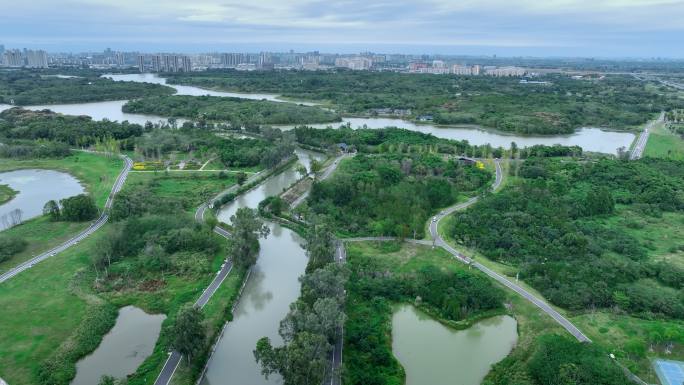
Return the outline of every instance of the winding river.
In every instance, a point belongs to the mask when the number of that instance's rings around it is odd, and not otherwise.
[[[77,179],[67,173],[50,170],[36,169],[24,169],[6,172],[0,172],[0,184],[8,185],[19,193],[13,199],[4,204],[0,205],[0,231],[27,220],[42,215],[43,206],[50,200],[58,201],[85,192],[84,188]],[[20,219],[11,213],[21,210]]]
[[[524,147],[539,144],[547,145],[560,144],[569,146],[578,145],[586,151],[599,152],[615,154],[620,147],[629,148],[635,137],[634,133],[607,131],[596,128],[581,128],[571,135],[537,136],[529,136],[510,134],[486,130],[478,126],[467,125],[455,126],[438,126],[430,124],[419,124],[400,119],[384,118],[343,118],[342,123],[333,123],[333,127],[349,124],[353,128],[382,128],[390,126],[403,128],[424,133],[429,133],[441,138],[464,140],[476,145],[490,144],[495,147],[509,148],[512,141],[520,147]],[[57,112],[74,115],[88,115],[98,120],[105,119],[143,124],[149,121],[153,122],[168,121],[165,117],[151,115],[124,113],[120,109],[127,101],[113,101],[86,103],[24,106],[32,110],[50,109]],[[208,90],[193,86],[169,85],[175,89],[178,95],[205,95],[246,98],[247,99],[297,103],[307,105],[316,105],[316,103],[300,101],[284,100],[273,94],[224,92]],[[144,82],[167,85],[166,79],[153,74],[104,75],[116,81],[129,81]],[[331,126],[328,124],[315,124],[311,126],[320,128]],[[12,107],[8,105],[0,105],[0,111]],[[291,126],[281,126],[283,130],[291,129]],[[180,125],[185,119],[176,119]]]

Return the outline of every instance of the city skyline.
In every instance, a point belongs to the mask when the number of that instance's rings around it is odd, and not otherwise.
[[[684,2],[677,0],[607,0],[596,2],[573,0],[540,2],[528,0],[459,1],[436,0],[419,2],[397,1],[365,2],[354,0],[333,3],[303,0],[283,2],[263,0],[244,5],[236,2],[207,0],[190,4],[177,0],[140,2],[104,0],[71,0],[58,2],[39,0],[7,6],[1,29],[5,47],[23,47],[58,52],[100,51],[105,46],[120,51],[175,52],[197,53],[219,51],[247,52],[292,50],[349,53],[365,51],[417,54],[444,54],[555,57],[649,57],[684,58],[684,49],[679,42],[684,34]]]

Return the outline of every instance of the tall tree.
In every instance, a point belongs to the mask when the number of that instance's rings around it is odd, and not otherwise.
[[[259,247],[258,239],[261,237],[267,237],[270,231],[268,227],[264,225],[257,215],[257,211],[249,208],[241,208],[230,218],[234,229],[233,234],[233,239],[229,248],[229,255],[231,255],[235,264],[241,267],[249,267],[255,263]]]
[[[332,348],[324,336],[307,332],[302,332],[297,335],[292,343],[279,347],[273,347],[269,339],[265,337],[259,340],[254,354],[257,362],[261,364],[263,374],[267,377],[272,374],[279,373],[283,378],[285,385],[319,385],[323,382],[328,355]]]
[[[204,317],[202,312],[197,308],[193,306],[186,306],[180,310],[171,333],[172,336],[171,347],[186,357],[188,362],[191,362],[201,351],[204,347],[206,342],[206,332],[203,323]]]

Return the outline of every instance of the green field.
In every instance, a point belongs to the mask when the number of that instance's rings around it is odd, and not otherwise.
[[[236,179],[235,174],[227,173],[223,177],[219,177],[219,173],[209,173],[189,172],[149,173],[131,172],[127,180],[126,187],[131,188],[147,185],[150,192],[161,199],[181,199],[185,208],[190,212],[194,212],[197,207],[220,192],[236,184]]]
[[[15,197],[18,192],[14,190],[7,185],[0,184],[0,204],[3,204],[9,201]]]
[[[90,250],[96,247],[103,232],[99,231],[81,243],[60,254],[43,262],[0,285],[0,325],[0,377],[14,385],[38,384],[36,376],[40,364],[50,356],[73,332],[80,324],[90,306],[100,300],[86,291],[82,291],[78,272],[88,269]]]
[[[129,305],[137,306],[150,313],[161,313],[169,315],[163,324],[162,332],[153,352],[129,379],[129,384],[152,384],[166,358],[170,336],[169,332],[179,308],[185,304],[194,302],[213,278],[214,274],[226,257],[224,248],[211,257],[208,273],[183,275],[169,274],[163,276],[163,284],[152,290],[138,288],[139,283],[121,290],[94,291],[92,283],[95,277],[90,258],[115,224],[108,224],[85,241],[21,274],[0,287],[0,307],[14,310],[10,312],[2,311],[0,319],[0,376],[12,384],[39,384],[39,368],[47,361],[55,363],[53,376],[68,380],[77,360],[94,349],[112,324],[115,317],[113,309]],[[169,176],[139,173],[133,176],[125,188],[150,182],[150,192],[160,199],[178,199],[185,193],[189,204],[199,204],[202,200],[199,193],[205,190],[213,194],[232,184],[233,179],[220,179],[214,176],[177,175]],[[206,323],[210,336],[215,336],[229,315],[226,309],[230,307],[242,282],[243,273],[233,270],[206,309]],[[184,368],[180,374],[190,375],[198,368]],[[194,220],[189,209],[184,215],[190,223]],[[221,237],[214,235],[221,243],[226,241]]]
[[[684,139],[665,128],[663,124],[657,124],[654,128],[649,136],[648,142],[644,151],[644,156],[651,157],[671,159],[684,160]]]
[[[50,169],[66,172],[76,177],[84,186],[87,191],[94,196],[99,207],[103,207],[114,183],[123,165],[123,161],[118,158],[113,158],[82,152],[75,152],[72,156],[61,159],[18,160],[4,160],[0,165],[0,171],[31,168]],[[4,235],[26,239],[28,243],[27,248],[7,261],[0,263],[0,272],[4,272],[16,265],[67,240],[80,231],[87,227],[89,223],[69,222],[52,222],[46,217],[41,216],[27,221],[12,228],[2,231]]]

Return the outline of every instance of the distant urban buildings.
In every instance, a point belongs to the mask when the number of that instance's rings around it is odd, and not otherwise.
[[[268,70],[308,70],[313,71],[343,69],[359,71],[388,71],[408,73],[435,74],[451,74],[461,76],[529,77],[534,75],[528,69],[510,65],[495,57],[472,58],[481,61],[477,64],[463,64],[463,57],[438,55],[381,54],[370,52],[362,52],[354,54],[321,53],[317,51],[298,53],[291,50],[287,52],[263,52],[255,53],[225,52],[213,52],[189,55],[173,53],[152,53],[116,51],[108,48],[100,52],[70,53],[48,53],[42,50],[7,49],[0,44],[0,66],[40,68],[55,67],[86,67],[102,69],[115,68],[132,68],[142,72],[186,72],[217,68],[235,69],[241,71]]]
[[[10,67],[46,68],[48,68],[48,56],[46,51],[40,50],[25,50],[13,49],[5,51],[4,46],[2,46],[1,62],[3,66]]]

